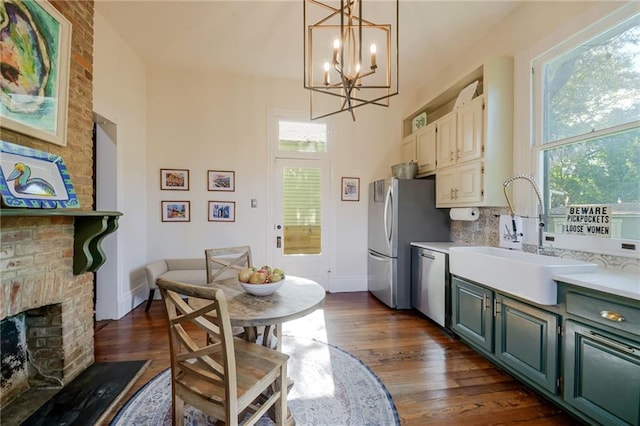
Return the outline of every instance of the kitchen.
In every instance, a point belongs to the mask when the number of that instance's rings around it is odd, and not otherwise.
[[[95,70],[95,110],[118,123],[118,156],[123,160],[119,167],[120,206],[128,220],[123,222],[118,244],[118,287],[115,291],[115,317],[119,318],[145,298],[143,278],[136,271],[147,261],[174,253],[199,255],[201,247],[216,241],[248,240],[254,246],[258,257],[267,258],[270,236],[265,230],[270,228],[263,210],[239,210],[237,224],[201,230],[200,208],[194,209],[193,226],[180,228],[147,221],[147,217],[156,217],[158,204],[165,194],[158,191],[157,170],[164,166],[192,168],[196,180],[213,162],[233,164],[238,176],[238,191],[232,195],[236,201],[243,203],[257,194],[267,194],[270,190],[264,182],[266,171],[266,148],[248,143],[249,139],[263,142],[266,125],[264,105],[290,103],[301,109],[305,108],[305,101],[284,93],[298,86],[277,81],[278,90],[267,88],[268,84],[258,79],[235,80],[235,76],[221,75],[221,79],[232,83],[232,89],[226,92],[222,84],[206,87],[203,97],[200,87],[190,87],[187,94],[167,93],[165,89],[185,80],[183,73],[169,70],[147,69],[125,41],[120,38],[100,14],[100,5],[98,1]],[[335,123],[345,134],[335,136],[334,141],[340,145],[340,153],[334,161],[335,175],[358,176],[364,183],[388,174],[389,166],[400,160],[398,123],[423,99],[430,99],[450,84],[451,75],[459,76],[475,68],[495,40],[483,39],[483,49],[459,59],[456,65],[432,77],[433,85],[416,90],[415,99],[401,99],[388,111],[361,111],[357,124],[366,123],[366,128],[354,128],[347,119],[338,118]],[[361,290],[366,274],[366,249],[362,243],[367,237],[361,218],[366,217],[366,204],[361,203],[337,203],[333,210],[336,220],[333,239],[335,250],[329,282],[330,291]],[[497,46],[506,46],[505,27],[513,25],[526,27],[532,16],[538,17],[541,28],[531,28],[531,38],[520,42],[520,49],[577,16],[596,14],[590,7],[594,6],[599,14],[612,5],[558,4],[553,17],[547,17],[535,4],[527,4],[503,27],[498,28],[496,37],[502,36]],[[495,245],[491,240],[498,227],[494,217],[505,212],[488,207],[482,209],[482,226],[471,223],[452,223],[452,239],[479,245]],[[243,99],[251,99],[259,105],[225,106],[234,108],[234,119],[225,130],[203,124],[202,117],[194,118],[191,114],[168,106],[194,104],[197,111],[211,111],[207,116],[225,116],[223,107],[218,105],[221,92],[226,98],[232,95]],[[241,141],[235,150],[217,143],[214,148],[202,148],[213,140]],[[627,265],[624,260],[613,260],[603,256],[604,261],[619,267]],[[116,89],[109,76],[126,74]],[[190,148],[175,152],[175,141],[182,141]],[[257,126],[242,128],[248,116]],[[258,206],[266,206],[268,200],[260,197]],[[513,171],[529,169],[515,163]],[[196,198],[204,200],[208,194],[198,193]],[[169,246],[163,243],[167,240],[177,242]],[[374,143],[380,151],[369,149]],[[224,156],[225,162],[213,160]],[[200,74],[191,74],[196,81]],[[139,158],[147,159],[140,165]]]
[[[387,147],[377,156],[370,147],[380,137],[399,141],[398,130],[391,131],[377,124],[380,117],[375,109],[363,109],[359,114],[356,123],[367,121],[367,127],[353,127],[353,137],[348,141],[340,139],[340,134],[334,134],[333,141],[339,145],[340,154],[334,160],[336,181],[342,176],[359,176],[362,190],[360,203],[337,203],[333,212],[336,218],[333,242],[335,260],[330,269],[328,288],[330,292],[363,290],[357,283],[361,283],[366,267],[362,260],[366,258],[361,247],[353,247],[353,241],[361,242],[367,240],[366,227],[357,218],[365,217],[367,208],[364,202],[367,184],[389,174],[390,166],[402,160],[400,152],[402,144],[397,142]],[[457,67],[450,68],[432,79],[433,83],[418,90],[414,100],[407,103],[401,111],[397,111],[394,104],[385,114],[396,115],[396,123],[402,123],[400,137],[408,136],[405,122],[412,122],[412,111],[419,111],[423,104],[421,100],[435,99],[445,90],[475,71],[487,53],[500,49],[486,47],[492,43],[496,46],[505,46],[504,34],[498,28],[494,39],[484,41],[483,49],[471,51],[466,59],[460,58]],[[499,216],[510,213],[504,208],[496,208],[489,204],[481,207],[478,221],[453,221],[451,225],[451,240],[481,246],[497,246],[499,234]],[[512,155],[515,161],[511,170],[497,172],[491,186],[485,186],[500,205],[506,206],[501,184],[508,178],[518,173],[530,170],[530,147],[510,144],[502,149],[496,149],[493,155]],[[535,200],[532,189],[517,182],[512,186],[519,189],[512,194],[518,215],[532,215],[535,211]],[[516,90],[516,111],[511,111],[515,135],[527,134],[528,128],[522,125],[522,116],[527,114],[523,107],[529,103],[522,98],[525,92]],[[637,259],[622,256],[613,258],[595,254],[596,262],[615,268],[636,271]],[[535,8],[535,4],[528,3],[511,18],[510,25],[523,25],[542,11]],[[542,50],[539,40],[552,37],[553,29],[531,28],[531,38],[522,45],[539,43],[535,47]],[[537,224],[535,220],[524,220],[526,243],[536,246]],[[571,11],[566,16],[566,22],[572,21],[575,29],[581,25],[568,17],[602,16],[604,10],[584,12]],[[526,73],[522,73],[521,63],[515,60],[514,84],[516,88],[526,85]],[[339,126],[351,118],[337,117]],[[551,26],[548,16],[543,21]],[[166,80],[158,77],[157,84]],[[571,6],[554,4],[555,7]],[[258,242],[258,253],[262,243]],[[496,172],[495,167],[488,172]],[[222,238],[230,238],[223,234]]]

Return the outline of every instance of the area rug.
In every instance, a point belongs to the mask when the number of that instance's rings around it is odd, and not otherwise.
[[[307,340],[285,336],[283,340],[283,351],[291,356],[288,365],[288,376],[294,380],[294,384],[288,395],[288,404],[297,426],[315,425],[340,426],[382,425],[389,426],[400,424],[396,408],[384,385],[374,373],[356,357],[337,347],[313,340]],[[112,426],[145,425],[154,426],[171,424],[171,387],[170,370],[165,370],[138,391],[116,416],[112,422]],[[215,419],[209,417],[192,407],[185,409],[185,425],[200,426],[215,424]],[[262,426],[274,425],[272,421],[266,416],[257,423]]]

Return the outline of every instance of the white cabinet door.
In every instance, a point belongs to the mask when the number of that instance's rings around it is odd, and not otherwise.
[[[478,159],[482,156],[484,125],[484,97],[480,96],[459,108],[457,112],[457,145],[456,158],[458,163]]]
[[[450,206],[453,202],[453,198],[455,183],[454,181],[455,177],[455,168],[448,168],[450,169],[439,170],[436,177],[436,208]]]
[[[478,202],[482,200],[482,162],[474,162],[467,164],[463,164],[455,168],[457,170],[456,183],[454,190],[454,203],[461,203]]]
[[[417,161],[416,148],[416,135],[415,133],[405,137],[402,141],[401,150],[401,161],[405,163],[412,161]]]
[[[454,110],[436,121],[437,129],[437,134],[436,138],[437,144],[437,162],[438,168],[444,167],[455,164],[456,160],[456,113]]]
[[[421,174],[427,173],[435,171],[436,165],[436,126],[437,122],[434,122],[420,129],[416,133],[416,143],[418,168],[418,173]]]
[[[483,200],[483,178],[482,171],[483,163],[480,161],[460,165],[444,169],[439,169],[436,178],[436,207],[456,207],[473,205]]]

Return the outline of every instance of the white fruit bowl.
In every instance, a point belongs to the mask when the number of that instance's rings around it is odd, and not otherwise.
[[[281,287],[284,281],[284,279],[274,283],[254,284],[239,282],[245,291],[253,295],[258,296],[264,296],[271,295]]]

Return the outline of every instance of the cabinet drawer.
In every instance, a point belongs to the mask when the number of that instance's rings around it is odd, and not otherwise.
[[[607,300],[569,292],[566,299],[567,313],[582,317],[601,324],[605,325],[637,335],[640,335],[640,309]]]

